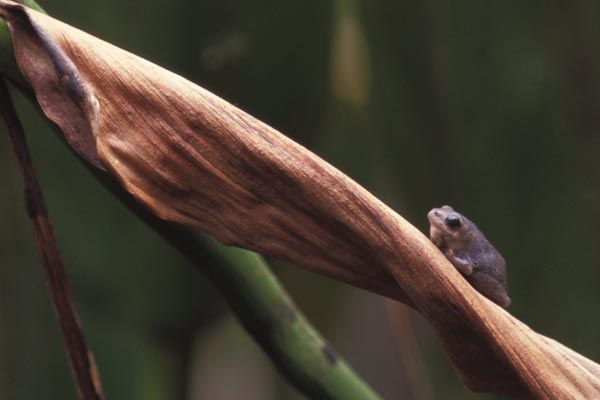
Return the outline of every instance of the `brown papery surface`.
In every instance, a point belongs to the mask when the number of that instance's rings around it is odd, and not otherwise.
[[[521,398],[558,399],[600,399],[600,366],[553,340],[540,335],[473,290],[433,244],[412,225],[341,172],[270,127],[200,87],[164,69],[54,19],[9,2],[1,2],[0,13],[7,20],[13,39],[17,61],[47,117],[59,124],[71,146],[93,164],[110,172],[131,194],[158,216],[205,232],[225,243],[250,249],[412,305],[432,323],[465,384],[473,390],[499,393]]]

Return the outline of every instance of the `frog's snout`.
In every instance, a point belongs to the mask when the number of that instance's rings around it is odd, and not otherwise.
[[[428,212],[427,216],[430,221],[434,218],[437,217],[439,217],[440,214],[437,208],[433,208]]]
[[[452,207],[447,205],[443,205],[442,207],[436,208],[431,209],[427,215],[428,218],[430,222],[433,221],[441,221],[447,215],[451,213],[455,212],[453,208]]]
[[[430,221],[434,219],[438,219],[443,215],[442,208],[434,208],[432,209],[431,209],[427,215],[427,216]]]

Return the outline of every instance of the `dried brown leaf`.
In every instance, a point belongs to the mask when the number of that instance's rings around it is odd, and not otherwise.
[[[321,159],[268,126],[207,91],[170,72],[63,23],[7,1],[0,4],[0,14],[7,20],[14,42],[16,58],[46,115],[61,127],[68,141],[89,161],[113,174],[129,192],[159,217],[207,232],[227,244],[239,246],[292,262],[300,266],[413,305],[432,323],[465,384],[473,390],[501,393],[521,398],[558,399],[600,398],[600,365],[537,333],[476,292],[421,232],[352,180]]]

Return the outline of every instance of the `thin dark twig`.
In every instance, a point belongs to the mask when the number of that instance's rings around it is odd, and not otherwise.
[[[0,78],[0,114],[8,130],[13,150],[17,158],[18,165],[24,182],[26,210],[32,221],[35,240],[41,259],[54,308],[62,331],[72,372],[76,382],[80,399],[103,399],[104,397],[97,368],[92,354],[88,349],[73,301],[71,292],[59,252],[53,228],[49,219],[41,188],[35,172],[29,152],[23,128],[16,113],[5,80]]]

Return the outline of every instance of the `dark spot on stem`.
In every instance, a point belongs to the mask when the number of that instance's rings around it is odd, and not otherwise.
[[[338,359],[338,357],[335,351],[328,345],[330,344],[325,344],[323,348],[322,349],[323,354],[329,365],[333,366],[337,363]]]
[[[47,216],[47,211],[44,203],[40,201],[41,195],[28,184],[24,191],[24,197],[25,209],[29,218],[33,218],[37,216]]]
[[[284,320],[292,322],[296,320],[297,316],[297,313],[294,306],[288,302],[286,302],[283,307],[282,312],[282,316]]]

